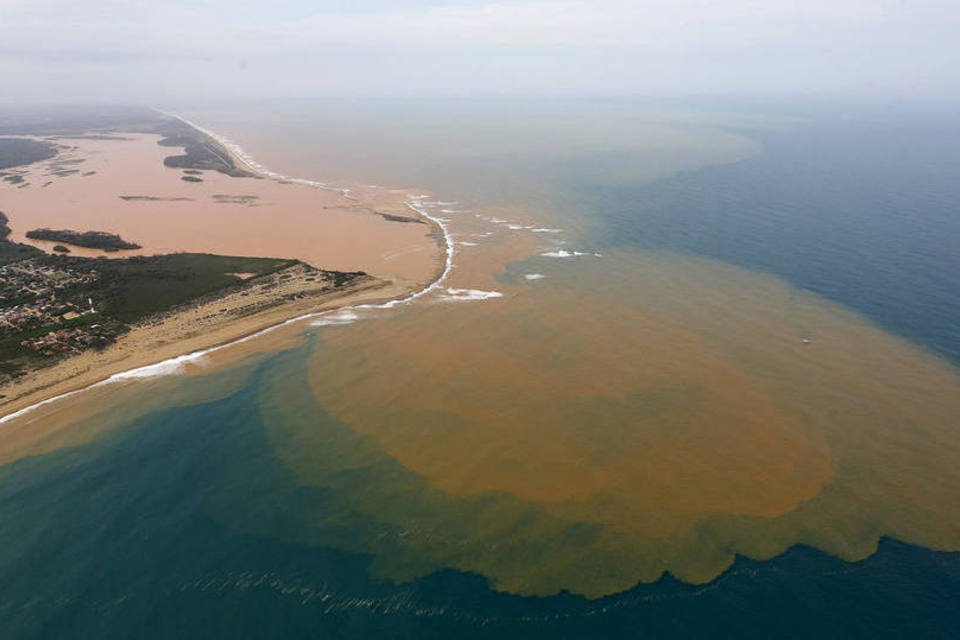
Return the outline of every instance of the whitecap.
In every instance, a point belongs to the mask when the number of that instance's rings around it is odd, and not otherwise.
[[[464,289],[448,288],[442,299],[448,300],[467,301],[484,300],[503,297],[503,293],[496,291],[488,291],[473,289]]]
[[[323,326],[337,326],[350,324],[359,319],[359,317],[352,309],[346,308],[322,316],[311,322],[310,326],[318,327]]]
[[[204,350],[179,356],[153,364],[133,369],[115,374],[109,377],[106,381],[120,381],[130,379],[140,379],[171,375],[177,374],[182,372],[186,364],[199,361],[210,350]]]
[[[571,251],[560,249],[560,250],[545,252],[539,255],[546,257],[562,258],[566,258],[584,256],[589,254],[585,252],[575,251]]]
[[[529,274],[525,274],[525,279],[530,281],[535,280],[539,280],[544,278],[546,277],[542,274],[536,273],[533,273]]]

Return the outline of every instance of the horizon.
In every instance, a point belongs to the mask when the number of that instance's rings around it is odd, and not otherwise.
[[[90,7],[54,0],[3,0],[0,4],[0,75],[5,85],[6,102],[102,102],[175,103],[273,98],[460,96],[471,97],[642,95],[647,98],[762,95],[922,103],[957,102],[960,92],[955,82],[960,45],[952,36],[960,27],[960,10],[944,0],[901,2],[811,2],[799,7],[784,0],[763,3],[742,0],[717,6],[699,1],[634,3],[626,0],[544,2],[540,1],[481,2],[413,0],[401,3],[367,2],[358,8],[337,0],[315,3],[290,0],[265,4],[254,2],[152,3],[145,0],[113,0]]]

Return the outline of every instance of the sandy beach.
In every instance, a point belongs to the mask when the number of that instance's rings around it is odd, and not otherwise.
[[[71,255],[114,258],[182,252],[297,259],[309,265],[330,271],[363,271],[369,275],[341,288],[318,286],[302,264],[212,299],[202,300],[140,323],[103,351],[87,351],[28,374],[0,389],[0,413],[6,416],[49,399],[96,384],[112,376],[219,345],[225,345],[305,315],[353,305],[387,302],[426,288],[445,271],[446,241],[440,225],[409,206],[406,191],[359,188],[349,193],[263,176],[239,179],[208,170],[199,175],[202,183],[181,180],[188,173],[163,166],[163,159],[180,151],[176,148],[158,146],[158,135],[126,134],[120,139],[57,138],[55,142],[65,147],[57,158],[20,168],[21,186],[2,184],[4,210],[11,220],[11,239],[51,251],[54,243],[25,238],[26,231],[42,227],[111,232],[142,246],[137,250],[108,253],[71,246]]]

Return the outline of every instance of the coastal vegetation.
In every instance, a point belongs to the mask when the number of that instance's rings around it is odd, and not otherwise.
[[[116,259],[68,256],[69,248],[57,244],[54,256],[30,245],[11,242],[8,217],[0,211],[0,386],[31,370],[46,366],[84,350],[108,347],[134,325],[176,310],[215,300],[230,293],[250,291],[271,291],[296,273],[321,291],[342,288],[365,276],[362,272],[345,273],[318,269],[297,260],[184,253]],[[113,233],[35,230],[26,236],[95,248],[136,248]]]
[[[377,212],[377,215],[379,215],[386,220],[391,222],[408,223],[416,223],[425,224],[424,220],[416,217],[396,215],[387,213]]]
[[[113,316],[125,323],[133,323],[150,316],[208,295],[214,294],[244,282],[236,273],[255,274],[247,283],[297,264],[295,260],[222,256],[207,254],[178,253],[154,256],[138,256],[120,260],[102,259],[66,258],[75,269],[95,271],[101,275],[97,285],[91,292]]]
[[[29,245],[13,242],[8,239],[11,229],[8,224],[9,221],[5,213],[0,212],[0,266],[29,258],[38,256],[44,254],[41,250]]]
[[[109,251],[130,250],[142,248],[140,245],[123,240],[119,235],[98,231],[92,231],[80,232],[72,230],[58,230],[46,228],[42,228],[29,231],[25,234],[27,238],[68,244],[81,247]]]
[[[49,365],[84,350],[107,347],[136,324],[178,309],[216,299],[230,292],[275,287],[274,280],[295,269],[308,273],[320,288],[335,289],[349,284],[366,274],[323,271],[294,260],[183,253],[120,259],[90,258],[46,254],[35,248],[0,239],[0,385],[34,369]]]
[[[202,170],[214,170],[233,177],[255,177],[254,174],[237,166],[230,153],[221,145],[210,137],[178,120],[170,120],[161,127],[161,133],[165,136],[157,143],[163,146],[174,147],[182,147],[185,152],[181,155],[169,156],[163,161],[166,167],[197,171]],[[193,176],[185,176],[184,181],[191,177],[195,181],[201,180]]]

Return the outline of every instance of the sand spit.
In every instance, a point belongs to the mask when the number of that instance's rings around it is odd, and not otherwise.
[[[5,421],[19,411],[38,405],[48,399],[72,393],[99,383],[178,372],[188,363],[200,361],[207,352],[279,326],[291,319],[357,304],[388,300],[407,293],[407,289],[373,277],[363,278],[353,284],[334,290],[318,288],[316,282],[304,279],[309,276],[299,265],[275,274],[275,282],[252,288],[243,288],[205,302],[176,310],[136,326],[114,345],[102,351],[89,351],[69,358],[50,367],[32,372],[16,382],[3,388]],[[285,275],[295,276],[286,280],[278,280]]]
[[[138,135],[120,140],[75,140],[59,161],[98,162],[98,170],[86,173],[83,184],[51,182],[52,188],[18,190],[18,198],[5,199],[5,205],[17,220],[12,240],[25,241],[25,231],[35,226],[56,224],[62,218],[76,228],[99,228],[138,237],[143,248],[122,255],[149,255],[182,250],[236,255],[292,257],[329,270],[362,271],[372,274],[337,290],[318,286],[301,264],[277,274],[269,286],[247,287],[179,309],[139,324],[105,351],[84,353],[28,375],[3,389],[1,424],[91,387],[129,379],[181,371],[184,363],[197,361],[211,353],[286,325],[341,309],[389,308],[410,302],[439,287],[452,268],[453,244],[447,227],[420,205],[427,195],[405,199],[392,192],[360,192],[289,178],[263,169],[234,143],[224,144],[240,164],[257,169],[257,178],[234,178],[203,171],[203,182],[187,184],[178,179],[181,172],[163,167],[162,160],[169,150],[156,146],[157,136]],[[391,218],[414,214],[428,224],[400,224]],[[35,178],[50,177],[50,168],[38,163],[29,169]],[[121,208],[132,205],[149,210],[137,215]],[[223,144],[222,138],[200,129]],[[101,255],[93,250],[79,254]]]

